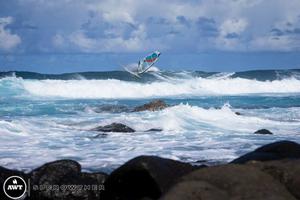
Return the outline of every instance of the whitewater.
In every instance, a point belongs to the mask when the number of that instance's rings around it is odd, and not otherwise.
[[[116,99],[121,98],[140,98],[163,97],[197,96],[212,95],[243,95],[267,93],[273,94],[280,93],[300,93],[300,80],[294,77],[290,77],[282,80],[272,80],[260,81],[255,79],[235,78],[229,77],[234,74],[222,74],[217,76],[215,75],[207,78],[199,77],[194,77],[186,74],[186,76],[168,77],[154,73],[154,75],[157,79],[150,82],[139,82],[139,78],[134,81],[127,81],[115,79],[98,80],[94,79],[90,80],[86,80],[83,76],[77,76],[78,80],[37,80],[17,78],[16,76],[2,78],[0,81],[0,87],[3,90],[9,90],[11,89],[20,90],[29,95],[43,97],[79,98],[85,99],[104,98]]]
[[[261,145],[278,140],[289,140],[300,142],[300,81],[299,70],[271,70],[228,73],[181,71],[182,72],[157,71],[147,74],[140,80],[124,72],[119,71],[107,72],[87,72],[56,75],[40,74],[29,72],[0,72],[0,166],[28,171],[46,162],[61,159],[74,159],[81,163],[85,171],[111,171],[129,159],[139,155],[156,155],[197,164],[211,164],[227,162]],[[133,133],[113,133],[97,136],[99,132],[91,131],[94,127],[110,124],[115,122],[126,124],[137,131]],[[160,111],[131,112],[133,108],[148,102],[154,99],[163,99],[170,107]],[[273,131],[274,135],[258,135],[252,134],[257,130],[263,128]],[[145,132],[151,128],[161,129],[163,131]]]

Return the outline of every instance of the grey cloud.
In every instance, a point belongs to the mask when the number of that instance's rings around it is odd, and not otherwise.
[[[300,34],[300,28],[295,28],[283,30],[281,30],[277,28],[274,28],[270,31],[272,35],[276,36],[291,35],[291,34],[296,35]]]
[[[150,16],[152,17],[148,17],[146,21],[147,25],[148,23],[151,24],[155,24],[164,25],[168,25],[172,24],[165,18],[161,17],[154,17]]]
[[[276,36],[280,36],[284,35],[284,32],[281,30],[277,28],[274,28],[270,31],[272,35]]]
[[[190,27],[191,23],[190,21],[183,16],[177,16],[176,18],[178,21],[180,23],[187,26],[188,27]]]
[[[0,17],[12,16],[15,21],[7,26],[11,33],[19,35],[22,39],[22,43],[14,51],[28,52],[85,52],[82,46],[74,45],[72,39],[77,34],[90,43],[107,44],[106,51],[119,51],[114,47],[124,42],[124,51],[133,49],[127,44],[139,46],[136,44],[142,42],[143,48],[135,48],[143,50],[151,48],[155,44],[163,46],[174,51],[188,51],[223,50],[221,45],[215,45],[219,42],[228,42],[232,50],[241,51],[245,49],[253,51],[260,50],[276,50],[284,45],[274,43],[267,38],[283,38],[281,42],[287,41],[284,48],[292,50],[299,44],[300,24],[300,0],[289,0],[290,4],[283,0],[257,0],[253,1],[249,0],[228,1],[218,0],[213,1],[193,0],[183,1],[177,0],[170,3],[158,0],[146,1],[139,1],[125,0],[121,2],[110,0],[89,0],[85,1],[75,0],[53,0],[49,1],[41,0],[12,0],[8,1],[0,0]],[[247,25],[244,30],[238,33],[234,31],[236,24],[232,24],[232,27],[226,27],[226,31],[222,32],[222,24],[227,21],[240,19],[247,21]],[[289,48],[289,43],[294,45]],[[237,45],[233,42],[238,40]]]
[[[300,28],[293,28],[295,29],[287,30],[286,29],[286,33],[293,34],[300,34]]]
[[[230,33],[225,36],[227,39],[232,39],[239,38],[239,34],[235,33]]]
[[[201,17],[199,17],[196,22],[197,28],[198,26],[199,31],[202,36],[213,36],[211,37],[217,36],[218,32],[218,27],[215,20],[211,18]]]

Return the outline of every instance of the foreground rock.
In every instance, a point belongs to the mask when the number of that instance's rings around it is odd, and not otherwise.
[[[280,160],[264,162],[249,162],[247,165],[253,166],[270,175],[275,179],[285,186],[290,193],[298,199],[300,199],[300,159],[294,160],[296,159],[283,159],[285,160]]]
[[[104,195],[102,199],[112,200],[119,199],[127,199],[134,200],[149,197],[147,198],[155,199],[159,198],[161,194],[167,190],[176,180],[183,175],[188,173],[196,168],[189,164],[176,161],[153,156],[139,156],[129,161],[114,171],[108,178],[105,183],[105,188]]]
[[[270,175],[252,166],[239,165],[229,164],[230,165],[217,166],[196,170],[181,178],[160,200],[227,200],[231,199],[242,200],[294,200],[296,199],[287,189]]]
[[[258,134],[267,135],[272,135],[274,134],[270,131],[266,129],[261,129],[256,131],[255,130],[254,134]]]
[[[300,158],[300,145],[297,143],[290,141],[278,141],[280,142],[276,142],[269,144],[265,145],[259,148],[252,152],[246,154],[232,161],[232,163],[242,164],[252,160],[261,161],[276,160],[288,158]]]
[[[93,129],[92,130],[92,131],[107,132],[135,132],[135,130],[123,124],[119,123],[111,123],[113,124],[102,126],[97,127]]]
[[[30,178],[30,197],[27,197],[27,199],[41,199],[54,200],[73,199],[88,200],[99,199],[100,193],[105,189],[103,184],[107,176],[106,174],[102,173],[87,173],[81,172],[81,166],[76,161],[68,160],[59,160],[53,162],[47,163],[40,167],[34,170],[28,174],[22,172],[10,170],[0,167],[0,180],[2,185],[4,181],[7,177],[15,175],[20,176],[24,179],[27,184]],[[1,200],[7,199],[1,191]]]
[[[138,106],[133,109],[134,112],[147,111],[156,111],[164,109],[168,107],[168,105],[162,100],[154,100],[150,102],[141,106]]]
[[[94,199],[99,198],[100,194],[103,190],[101,188],[97,188],[92,189],[93,185],[102,185],[107,175],[103,173],[81,173],[81,166],[77,162],[70,160],[60,160],[54,162],[48,163],[32,171],[29,175],[31,179],[32,192],[31,193],[31,198],[36,199]],[[45,187],[37,190],[36,186]],[[89,189],[85,189],[81,186],[91,187]],[[61,188],[62,185],[70,186],[65,188]],[[53,188],[53,186],[59,186],[57,189]]]
[[[136,200],[141,199],[146,200],[152,200],[156,199],[165,200],[250,200],[291,200],[300,199],[300,145],[294,142],[288,141],[280,141],[263,146],[235,160],[236,164],[228,164],[209,167],[196,167],[186,163],[154,156],[139,156],[127,162],[115,170],[108,176],[103,173],[85,173],[81,172],[81,166],[76,161],[68,160],[61,160],[48,163],[34,170],[28,174],[21,172],[0,167],[0,180],[2,185],[6,178],[13,175],[17,175],[23,177],[26,183],[30,177],[30,199],[64,200],[62,199],[81,200],[97,199],[106,200]],[[91,189],[83,189],[79,186],[87,186]],[[1,192],[1,200],[6,199]],[[60,188],[63,186],[72,186],[69,188]],[[98,187],[93,189],[94,186]]]

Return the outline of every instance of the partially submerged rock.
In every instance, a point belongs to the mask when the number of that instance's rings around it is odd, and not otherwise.
[[[140,106],[135,107],[133,110],[134,112],[147,111],[155,111],[164,109],[168,107],[168,105],[162,100],[154,100],[150,102]]]
[[[163,130],[159,128],[152,128],[145,131],[146,132],[161,132]]]
[[[129,112],[130,111],[129,107],[128,107],[125,105],[118,105],[104,104],[106,105],[101,105],[95,108],[93,108],[93,111],[97,113],[102,113],[106,112],[110,113],[114,113]]]
[[[256,131],[255,130],[254,134],[258,134],[267,135],[272,135],[274,134],[270,131],[266,129],[261,129]]]
[[[111,123],[113,124],[103,126],[99,126],[95,128],[92,129],[92,131],[107,132],[135,132],[135,130],[123,124],[119,123]]]
[[[232,161],[232,163],[242,164],[252,160],[260,161],[275,160],[283,159],[288,158],[300,158],[300,145],[297,143],[290,141],[278,141],[280,142],[276,142],[269,144],[263,146],[258,148],[252,152],[246,154]]]
[[[108,178],[105,183],[105,189],[103,199],[107,199],[111,200],[118,199],[126,199],[135,200],[147,197],[150,198],[155,199],[159,198],[161,194],[167,190],[176,180],[176,179],[189,172],[190,172],[196,168],[189,164],[176,161],[169,159],[162,158],[154,156],[139,156],[129,161],[114,171],[112,173]]]

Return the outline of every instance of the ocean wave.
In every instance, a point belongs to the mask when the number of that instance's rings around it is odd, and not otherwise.
[[[13,77],[8,77],[0,79],[0,92],[2,97],[7,95],[11,96],[24,94],[37,97],[64,98],[94,99],[105,98],[109,99],[126,98],[141,98],[164,97],[190,97],[210,95],[234,95],[271,94],[300,93],[300,80],[294,78],[290,78],[281,80],[267,81],[262,81],[239,78],[231,78],[227,76],[220,78],[219,76],[214,78],[200,78],[202,77],[186,79],[167,79],[163,81],[156,81],[148,83],[144,83],[118,80],[117,79],[97,80],[30,80]]]
[[[299,130],[300,122],[282,122],[265,118],[261,116],[237,115],[234,110],[229,104],[225,104],[220,108],[211,108],[207,109],[197,106],[192,106],[188,104],[179,104],[160,111],[152,112],[108,113],[93,113],[85,110],[71,117],[43,116],[16,118],[9,120],[0,119],[0,140],[5,141],[0,148],[1,155],[6,155],[1,157],[0,162],[6,167],[30,170],[46,162],[59,159],[74,159],[80,161],[84,169],[93,170],[107,168],[111,169],[138,155],[158,155],[169,158],[185,159],[190,162],[207,159],[229,161],[246,151],[252,150],[256,145],[270,142],[277,139],[287,139],[300,140],[296,130]],[[103,138],[93,138],[99,133],[89,130],[97,126],[110,124],[114,122],[124,123],[138,131],[133,134],[111,133]],[[254,137],[253,132],[262,128],[266,128],[275,133],[272,137]],[[163,132],[144,132],[151,128],[161,128]],[[31,162],[21,162],[28,158]]]
[[[181,103],[177,105],[172,106],[160,111],[152,112],[148,111],[140,112],[118,112],[118,114],[111,112],[102,112],[100,116],[99,113],[85,109],[81,112],[76,113],[77,118],[58,118],[56,117],[42,118],[32,116],[21,120],[12,120],[0,119],[0,131],[6,134],[2,135],[8,138],[10,133],[20,136],[38,135],[42,132],[47,132],[51,133],[50,129],[63,132],[67,131],[88,131],[96,126],[109,124],[117,122],[126,124],[139,132],[143,132],[152,128],[161,128],[165,132],[177,133],[192,132],[194,131],[199,132],[207,131],[212,133],[216,130],[223,130],[224,133],[228,132],[232,133],[237,132],[248,134],[262,128],[267,128],[271,130],[277,130],[281,129],[285,130],[284,134],[296,132],[294,130],[299,129],[300,125],[299,119],[292,121],[284,121],[277,118],[271,118],[270,114],[277,114],[281,109],[270,110],[268,115],[256,110],[250,112],[248,110],[238,109],[241,115],[236,114],[236,110],[227,102],[220,108],[206,108],[190,105],[187,103]],[[292,117],[300,113],[299,108],[289,108],[283,117]],[[256,115],[252,114],[255,111]]]
[[[143,74],[143,76],[138,79],[134,76],[125,71],[113,71],[91,72],[78,72],[58,74],[43,74],[34,72],[18,71],[0,72],[0,78],[11,76],[19,77],[24,79],[47,80],[45,79],[56,80],[79,80],[83,79],[90,80],[99,80],[114,79],[126,81],[141,82],[150,82],[160,80],[161,77],[165,77],[179,79],[202,78],[213,78],[220,77],[252,79],[252,80],[267,81],[281,80],[291,78],[300,79],[300,69],[276,70],[257,70],[234,72],[215,72],[193,71],[165,71],[153,66],[147,71],[150,73]]]
[[[206,131],[210,132],[223,130],[223,132],[230,132],[230,134],[235,132],[244,133],[252,133],[257,130],[263,128],[267,128],[271,130],[281,129],[285,129],[284,134],[291,133],[295,133],[295,130],[299,128],[300,122],[298,121],[279,121],[276,119],[271,119],[263,115],[259,115],[255,116],[247,114],[247,112],[239,111],[246,114],[239,115],[237,115],[235,111],[228,102],[220,108],[209,108],[209,109],[182,103],[178,105],[170,107],[161,111],[155,112],[134,113],[119,115],[106,114],[104,120],[102,120],[101,125],[104,125],[116,122],[127,124],[138,131],[143,131],[152,128],[161,128],[165,131],[173,133],[181,133],[187,131],[194,131],[199,132]],[[295,110],[299,113],[299,107]],[[288,114],[292,115],[293,111]],[[135,122],[139,121],[139,123]]]

